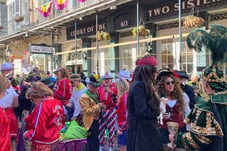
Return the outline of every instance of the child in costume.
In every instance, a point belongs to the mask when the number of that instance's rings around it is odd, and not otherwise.
[[[100,85],[100,84],[92,75],[87,82],[88,88],[83,94],[80,99],[80,103],[83,114],[83,124],[88,132],[87,141],[89,147],[89,151],[99,151],[99,137],[98,139],[99,131],[99,124],[98,119],[99,121],[99,114],[101,110],[105,109],[105,105],[103,103],[99,103],[99,98],[97,92],[98,88]]]
[[[100,145],[100,149],[101,151],[104,145],[105,129],[107,128],[109,132],[109,141],[110,151],[112,148],[114,143],[114,139],[116,127],[115,126],[115,122],[117,119],[117,115],[115,107],[117,102],[116,103],[117,90],[114,83],[112,81],[113,78],[111,74],[112,73],[106,72],[104,76],[102,77],[104,80],[101,86],[98,90],[98,94],[101,102],[102,102],[106,105],[106,109],[107,110],[103,111],[102,116],[100,119],[99,124],[100,128],[99,126],[100,135],[99,133]]]
[[[31,113],[25,120],[27,124],[27,130],[24,134],[24,138],[27,140],[32,141],[32,151],[39,151],[41,150],[50,151],[56,147],[56,143],[58,142],[59,138],[59,132],[64,126],[65,121],[64,120],[64,111],[62,105],[60,101],[53,98],[51,89],[49,89],[46,85],[41,82],[36,82],[32,84],[31,88],[28,89],[26,93],[27,98],[33,99],[33,103],[37,104]]]
[[[186,133],[180,133],[172,132],[169,136],[169,138],[172,143],[172,148],[177,147],[194,150],[196,149],[200,151],[226,151],[227,149],[227,98],[227,83],[224,77],[224,72],[216,65],[222,62],[226,53],[227,47],[227,28],[223,26],[219,25],[213,25],[210,30],[210,34],[202,30],[196,30],[190,33],[187,38],[187,41],[189,48],[193,48],[197,51],[202,49],[202,47],[211,50],[212,54],[212,65],[204,70],[202,75],[203,95],[203,100],[198,103],[185,120],[185,122],[190,123],[191,127],[190,131]]]
[[[125,70],[121,70],[119,74],[117,75],[118,77],[115,81],[116,87],[118,91],[117,101],[118,103],[117,115],[118,117],[118,130],[117,135],[118,133],[118,139],[119,151],[125,151],[128,149],[126,148],[127,142],[127,136],[128,118],[128,96],[129,84],[127,80],[130,80],[130,74],[129,72]]]

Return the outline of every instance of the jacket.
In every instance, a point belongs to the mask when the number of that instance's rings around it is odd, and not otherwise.
[[[128,95],[128,110],[129,114],[128,121],[128,130],[127,147],[127,151],[163,151],[162,146],[161,135],[159,129],[158,121],[157,118],[159,113],[151,108],[148,104],[148,98],[145,91],[145,85],[144,81],[134,80],[131,84]]]
[[[53,90],[54,94],[54,98],[60,100],[64,106],[65,105],[68,104],[70,97],[71,97],[72,91],[71,85],[68,79],[65,78],[59,81],[60,80],[57,80],[55,82],[54,88]]]
[[[27,139],[33,142],[43,144],[51,144],[56,142],[59,138],[59,132],[64,126],[64,111],[61,102],[51,97],[47,97],[42,100],[33,110],[30,115],[26,118],[25,117],[25,121],[27,124],[27,130],[24,135],[26,139]]]
[[[98,120],[99,118],[99,107],[97,103],[85,93],[81,96],[80,101],[80,103],[83,114],[83,123],[87,131],[89,130],[93,122],[93,120]]]
[[[185,120],[186,123],[190,124],[191,128],[189,132],[185,133],[179,133],[176,135],[175,142],[177,147],[181,148],[185,148],[193,150],[205,151],[209,150],[210,151],[226,151],[227,149],[227,117],[227,95],[225,91],[225,94],[222,94],[210,95],[210,99],[206,100],[202,100],[197,104],[196,104],[194,109],[193,109]]]
[[[116,105],[113,100],[112,97],[115,96],[116,98],[117,94],[117,90],[114,83],[111,83],[111,85],[109,87],[112,92],[110,93],[104,91],[105,85],[106,84],[102,84],[101,87],[98,88],[98,93],[100,101],[101,101],[106,105],[107,109],[113,107],[117,106]]]
[[[119,130],[122,131],[126,130],[128,126],[128,92],[126,92],[120,97],[119,101],[117,113],[118,118],[118,122]]]

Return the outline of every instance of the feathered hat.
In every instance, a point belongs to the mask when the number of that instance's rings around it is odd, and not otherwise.
[[[221,25],[211,25],[210,31],[209,33],[203,30],[197,29],[191,32],[187,37],[187,43],[189,48],[193,48],[196,52],[200,52],[203,50],[210,50],[212,55],[212,65],[205,69],[204,69],[202,77],[203,77],[203,81],[207,82],[211,88],[215,90],[217,94],[218,93],[226,93],[227,95],[227,86],[226,81],[224,78],[224,74],[222,70],[217,66],[218,64],[223,62],[226,55],[227,49],[227,28]]]

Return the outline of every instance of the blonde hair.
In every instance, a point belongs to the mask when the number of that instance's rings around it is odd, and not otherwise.
[[[28,89],[26,93],[26,98],[30,98],[28,99],[35,98],[41,98],[49,96],[52,96],[53,94],[52,90],[44,84],[43,83],[38,81],[39,82],[34,82],[31,87],[31,88]]]
[[[1,75],[0,76],[0,95],[4,92],[6,88],[5,81],[6,81],[4,77]]]
[[[121,99],[120,98],[123,94],[124,93],[128,91],[129,87],[129,83],[127,82],[128,81],[122,78],[118,78],[115,80],[115,84],[118,91],[118,94],[117,99]]]

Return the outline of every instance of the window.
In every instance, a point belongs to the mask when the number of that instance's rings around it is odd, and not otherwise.
[[[164,43],[163,41],[161,45],[162,55],[162,68],[169,68],[173,69],[173,62],[174,64],[173,60],[174,62],[173,58],[174,60],[173,55],[173,43],[169,41],[164,41]]]

